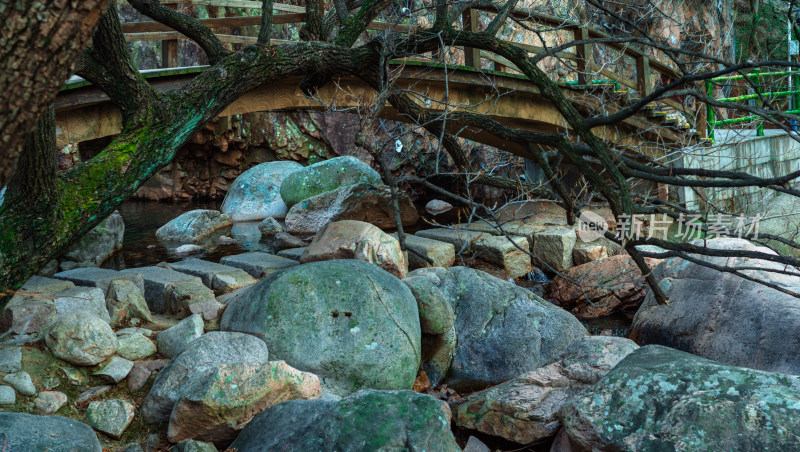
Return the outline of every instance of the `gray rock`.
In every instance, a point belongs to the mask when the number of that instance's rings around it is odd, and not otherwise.
[[[442,291],[428,279],[422,276],[414,276],[403,279],[403,283],[410,289],[416,300],[420,318],[421,331],[424,333],[438,335],[444,334],[454,326],[455,320],[455,315],[452,307]]]
[[[124,279],[132,281],[141,292],[144,293],[144,285],[142,276],[133,271],[125,272],[100,268],[79,268],[54,274],[54,278],[66,280],[70,281],[79,286],[97,287],[102,289],[103,293],[106,293],[111,282],[117,279]]]
[[[119,326],[129,323],[133,319],[138,319],[145,322],[152,322],[153,320],[147,303],[139,289],[132,281],[120,279],[111,282],[107,290],[105,298],[107,312],[110,316],[112,326]]]
[[[296,260],[286,258],[263,252],[249,252],[241,254],[223,257],[220,261],[222,264],[242,269],[254,278],[261,279],[285,268],[299,264]]]
[[[319,400],[290,401],[273,406],[257,416],[249,423],[230,447],[241,452],[251,452],[267,450],[282,450],[286,444],[291,444],[294,450],[331,452],[408,450],[417,451],[461,452],[450,430],[450,415],[447,405],[429,396],[409,391],[387,391],[363,390],[339,401]]]
[[[217,317],[218,304],[215,299],[214,292],[206,286],[199,280],[180,281],[170,284],[167,290],[169,311],[175,314],[179,319],[184,318],[196,313],[202,313],[207,320]]]
[[[143,279],[144,291],[144,296],[151,311],[159,314],[167,312],[167,301],[169,297],[169,290],[172,284],[179,282],[190,281],[202,282],[198,277],[161,267],[151,266],[125,270],[121,273],[136,273],[141,275]]]
[[[321,394],[319,378],[312,374],[296,370],[282,361],[273,361],[267,364],[232,364],[222,365],[208,370],[198,377],[187,387],[172,411],[167,432],[169,440],[174,443],[187,439],[195,439],[212,442],[220,448],[225,448],[234,440],[241,429],[257,414],[273,405],[288,400],[319,398]]]
[[[460,391],[479,389],[506,381],[519,375],[542,366],[556,358],[573,341],[587,334],[586,330],[574,316],[544,300],[527,290],[483,272],[463,267],[418,269],[410,273],[411,277],[424,277],[440,290],[451,305],[456,316],[455,329],[457,336],[457,345],[446,382],[448,386]]]
[[[278,233],[274,238],[273,244],[275,248],[279,249],[279,250],[303,247],[306,243],[300,238],[288,233]]]
[[[117,383],[128,376],[133,367],[134,363],[131,361],[118,356],[114,356],[110,360],[98,367],[92,374],[99,377],[103,380],[109,383]]]
[[[277,233],[285,232],[284,228],[275,218],[270,216],[265,218],[258,226],[258,230],[261,232],[262,236],[269,237],[275,236]]]
[[[17,346],[12,346],[0,345],[0,372],[4,372],[8,373],[17,372],[21,369],[22,353],[21,347]]]
[[[200,254],[205,250],[202,246],[194,244],[186,244],[176,247],[175,251],[176,254],[186,256],[191,255]]]
[[[101,452],[102,449],[96,434],[88,425],[71,419],[59,416],[43,416],[20,413],[0,412],[0,430],[4,437],[4,445],[8,451],[33,452],[41,451],[60,452]]]
[[[34,406],[39,410],[47,414],[52,414],[58,411],[68,400],[66,394],[56,391],[43,391],[38,393],[38,394],[34,400]]]
[[[159,240],[184,243],[189,243],[196,242],[210,235],[217,230],[231,226],[233,223],[229,216],[214,210],[208,210],[198,209],[184,213],[167,223],[156,231],[156,236]]]
[[[122,247],[125,228],[124,221],[119,212],[115,211],[81,238],[69,246],[60,257],[62,270],[67,270],[78,267],[96,267],[100,265]]]
[[[491,450],[482,442],[473,436],[470,436],[466,445],[462,452],[491,452]]]
[[[133,367],[126,380],[128,389],[135,392],[141,390],[144,386],[152,373],[161,369],[168,363],[168,360],[162,359],[157,360],[145,361],[136,362]]]
[[[307,248],[306,246],[299,248],[295,248],[282,250],[277,253],[278,256],[294,260],[299,261],[301,257],[304,253]]]
[[[189,346],[189,344],[202,335],[204,331],[204,323],[201,314],[194,314],[184,319],[177,324],[158,334],[157,339],[159,353],[169,358],[173,358],[177,356]]]
[[[389,187],[360,183],[360,184],[344,186],[306,199],[292,207],[286,217],[286,231],[303,236],[314,234],[330,223],[347,220],[360,221],[372,224],[378,228],[393,229],[397,226],[394,216],[394,210]],[[416,209],[410,199],[406,195],[401,195],[398,200],[402,225],[409,226],[415,224],[419,217]]]
[[[75,405],[80,409],[83,409],[87,407],[89,403],[103,396],[109,392],[113,387],[112,385],[104,385],[100,386],[94,387],[85,391],[78,396],[75,401]]]
[[[444,380],[447,375],[454,356],[456,345],[457,337],[455,325],[443,334],[439,335],[424,334],[422,337],[422,359],[420,368],[424,371],[432,387],[440,385]]]
[[[584,264],[604,258],[609,256],[609,248],[606,244],[609,240],[603,238],[590,242],[586,242],[579,238],[578,238],[573,249],[573,257],[574,265],[578,266]]]
[[[88,312],[107,322],[111,320],[109,312],[107,308],[104,293],[100,288],[74,287],[54,294],[53,302],[57,316],[61,317],[74,312],[83,311]]]
[[[409,268],[413,269],[429,267],[451,267],[455,262],[455,248],[452,243],[448,243],[419,236],[406,234],[405,238],[406,246],[413,249],[431,259],[433,263],[429,263],[415,254],[409,251],[408,256]],[[398,238],[396,233],[391,234],[394,238]]]
[[[671,302],[667,305],[657,304],[649,287],[645,298],[634,319],[630,337],[642,344],[660,344],[727,364],[775,372],[800,375],[800,313],[797,299],[779,291],[728,273],[724,273],[678,258],[670,258],[661,263],[652,273]],[[783,270],[798,272],[795,268],[750,258],[704,257],[697,255],[698,259],[717,265],[754,268],[742,271],[750,276],[796,292],[800,290],[800,280],[796,277],[766,272],[765,269]],[[755,251],[773,253],[768,248],[758,247],[742,239],[722,238],[707,241],[708,247],[713,249]],[[702,246],[702,241],[695,241],[695,246]]]
[[[74,287],[71,282],[63,281],[70,285],[62,290],[55,292],[26,292],[22,294],[15,294],[6,306],[2,313],[3,330],[9,330],[17,334],[39,334],[49,329],[57,318],[78,311],[91,313],[108,322],[110,318],[105,305],[105,298],[102,291],[98,288],[80,287]]]
[[[410,291],[400,280],[374,265],[358,260],[334,260],[299,265],[270,276],[243,293],[227,306],[220,325],[221,330],[247,332],[264,338],[274,359],[281,359],[297,369],[314,373],[322,380],[324,390],[343,395],[364,388],[399,389],[412,387],[420,361],[420,328],[416,302]]]
[[[435,199],[428,202],[425,206],[425,210],[430,214],[435,216],[449,211],[453,208],[453,205],[445,201]]]
[[[135,414],[135,407],[127,401],[118,399],[103,401],[94,401],[89,404],[86,412],[86,416],[88,424],[97,430],[107,434],[114,438],[119,439],[132,422]]]
[[[119,347],[117,353],[124,358],[134,361],[143,359],[153,355],[156,351],[156,345],[149,339],[140,333],[122,334],[117,333],[119,343]]]
[[[475,242],[482,238],[492,235],[485,232],[460,229],[455,229],[439,228],[437,229],[422,230],[415,233],[416,237],[417,236],[442,242],[453,244],[455,254],[463,253],[465,255],[471,254],[473,250]]]
[[[216,295],[224,294],[255,283],[257,281],[244,271],[240,269],[217,263],[202,260],[197,258],[193,258],[170,264],[172,269],[183,273],[199,277],[205,285],[213,290]]]
[[[569,269],[574,265],[573,256],[573,249],[577,239],[576,233],[573,229],[565,228],[556,228],[552,229],[548,229],[535,235],[533,250],[533,254],[540,262],[556,271],[563,271]]]
[[[558,413],[567,434],[575,450],[614,451],[655,451],[668,450],[727,451],[800,450],[800,438],[796,434],[800,429],[800,377],[733,367],[661,346],[651,345],[642,347],[629,355],[596,384],[568,402]]]
[[[9,386],[0,385],[0,405],[13,405],[16,401],[16,394],[13,388]],[[2,419],[0,416],[0,420]]]
[[[27,372],[21,371],[4,376],[3,381],[11,385],[15,390],[21,394],[31,396],[36,394],[36,389],[30,376]]]
[[[529,253],[529,243],[525,237],[488,236],[479,239],[475,242],[473,256],[495,265],[501,269],[512,278],[518,278],[530,273],[532,268],[531,261],[531,257]]]
[[[60,292],[75,286],[72,282],[58,279],[38,276],[33,276],[26,281],[20,289],[21,292],[25,292],[44,293],[44,294]]]
[[[57,319],[45,336],[45,343],[56,357],[76,365],[94,365],[104,361],[115,353],[118,347],[118,340],[108,323],[90,313],[78,311]]]
[[[632,340],[617,337],[590,336],[574,341],[556,361],[546,366],[531,371],[509,381],[459,400],[452,407],[456,425],[507,439],[522,444],[537,442],[555,435],[561,425],[556,415],[563,404],[598,381],[626,356],[639,347]]]
[[[359,183],[381,184],[380,176],[376,171],[355,157],[349,156],[342,156],[314,164],[292,173],[283,179],[280,189],[281,198],[290,207],[310,197],[342,187]]]
[[[207,370],[224,364],[243,363],[267,363],[269,356],[266,344],[261,340],[251,335],[239,333],[214,331],[205,334],[191,343],[183,352],[171,360],[158,374],[141,407],[142,419],[147,423],[167,422],[175,404],[193,380]]]
[[[268,217],[281,218],[285,217],[288,207],[281,197],[280,190],[281,183],[290,174],[303,169],[303,166],[298,163],[289,161],[263,163],[247,170],[237,177],[228,190],[220,210],[235,221],[247,221],[260,220]]]
[[[178,452],[217,452],[217,448],[211,443],[207,442],[196,441],[190,439],[179,442],[173,449],[173,451]]]

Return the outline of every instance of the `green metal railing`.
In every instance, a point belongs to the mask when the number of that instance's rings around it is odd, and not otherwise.
[[[762,105],[761,99],[766,98],[773,99],[783,97],[791,97],[794,101],[794,109],[788,109],[784,113],[796,114],[800,112],[800,75],[800,71],[760,72],[758,68],[749,74],[713,78],[706,81],[706,94],[713,99],[713,89],[715,83],[728,83],[748,79],[752,81],[752,85],[734,85],[739,88],[753,88],[754,93],[731,97],[715,99],[721,102],[742,102],[756,99],[758,106]],[[758,136],[764,136],[764,129],[763,118],[759,115],[751,115],[721,120],[715,120],[715,114],[712,106],[708,104],[706,114],[709,140],[714,141],[714,129],[718,126],[724,126],[748,122],[757,121],[756,131]],[[770,91],[762,91],[762,80],[794,75],[791,80],[791,87],[787,82],[786,90]]]

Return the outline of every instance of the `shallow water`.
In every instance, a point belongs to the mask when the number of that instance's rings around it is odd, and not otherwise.
[[[190,256],[177,254],[175,250],[182,243],[163,243],[156,238],[155,231],[168,222],[185,212],[196,209],[219,209],[221,202],[195,201],[179,203],[144,201],[125,201],[118,209],[125,222],[125,231],[122,249],[103,264],[103,268],[121,269],[155,265],[161,262],[176,262]],[[257,229],[257,222],[235,224],[233,229],[227,228],[216,232],[199,244],[205,248],[203,252],[191,256],[216,261],[227,255],[240,253],[250,250],[261,250],[269,247],[259,244],[260,234]],[[220,245],[216,241],[222,234],[239,239],[241,243]]]

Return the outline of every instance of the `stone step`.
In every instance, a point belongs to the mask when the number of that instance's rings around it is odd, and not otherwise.
[[[200,277],[191,275],[177,271],[155,266],[137,268],[122,270],[122,274],[138,274],[143,278],[144,288],[144,297],[152,313],[160,314],[169,311],[169,299],[173,288],[180,284],[184,286],[193,284],[197,284],[197,291],[207,290]]]
[[[216,295],[221,295],[255,283],[255,279],[242,269],[237,268],[222,264],[207,261],[196,258],[193,258],[169,264],[170,268],[176,271],[199,277],[205,285],[213,290]]]
[[[408,251],[408,257],[409,267],[412,269],[430,267],[449,267],[453,265],[455,261],[455,249],[453,244],[441,241],[413,235],[405,235],[406,245],[414,249],[429,258],[433,260],[433,264],[430,264],[415,254]],[[391,237],[398,238],[397,233],[392,233]]]
[[[40,278],[30,284],[26,283],[23,287],[28,287],[14,295],[3,310],[0,316],[0,331],[4,332],[9,330],[16,334],[35,334],[46,331],[57,318],[78,311],[89,312],[106,321],[110,322],[110,316],[106,307],[105,296],[102,290],[96,287],[78,287],[74,286],[63,288],[64,280],[60,286],[48,278]],[[50,281],[41,281],[46,279]]]
[[[139,289],[142,294],[144,293],[144,284],[142,276],[134,272],[123,273],[119,271],[94,267],[87,267],[83,268],[78,268],[58,273],[52,276],[55,278],[70,281],[76,285],[80,286],[99,287],[105,294],[111,282],[116,279],[126,279],[132,281]]]
[[[416,236],[448,243],[453,244],[456,254],[462,252],[467,255],[472,253],[475,242],[481,238],[492,235],[488,233],[471,230],[452,229],[444,228],[438,228],[436,229],[422,230],[415,233]]]
[[[298,265],[296,260],[264,252],[249,252],[240,254],[223,257],[220,261],[222,264],[241,269],[245,271],[253,277],[257,279],[266,277],[278,271],[291,266]]]
[[[282,250],[277,253],[278,256],[294,260],[299,261],[300,257],[306,251],[307,247],[300,247],[287,249]]]

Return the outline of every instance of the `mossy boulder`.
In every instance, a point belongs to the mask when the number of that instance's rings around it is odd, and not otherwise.
[[[368,165],[362,162],[358,158],[350,156],[342,156],[314,164],[292,173],[284,178],[280,187],[280,195],[284,202],[290,207],[308,198],[346,186],[364,182],[377,185],[381,183],[380,175]]]
[[[187,243],[197,242],[210,235],[215,231],[231,226],[233,224],[231,218],[227,215],[215,210],[196,209],[182,214],[169,222],[156,231],[156,237],[162,241]]]
[[[420,327],[416,301],[410,291],[400,280],[373,264],[356,260],[331,260],[298,265],[272,275],[249,288],[229,304],[222,318],[220,329],[255,334],[267,343],[273,359],[285,360],[292,367],[319,375],[324,389],[340,396],[362,389],[411,389],[420,361]]]
[[[383,451],[394,450],[456,452],[460,451],[450,430],[450,412],[446,404],[429,396],[409,391],[387,391],[363,390],[339,401],[321,399],[285,402],[272,407],[255,417],[245,428],[230,448],[242,452],[273,450],[281,450],[289,443],[294,450],[315,451]]]
[[[484,272],[463,267],[440,268],[434,267],[414,270],[409,277],[426,279],[434,287],[438,289],[451,306],[455,315],[456,346],[445,382],[451,387],[460,391],[474,390],[501,383],[551,362],[575,340],[587,335],[587,331],[573,315],[535,295],[531,292],[512,283],[495,277]]]
[[[731,451],[800,450],[800,377],[730,366],[662,346],[648,345],[631,353],[600,381],[566,404],[558,413],[575,450],[612,451]]]

